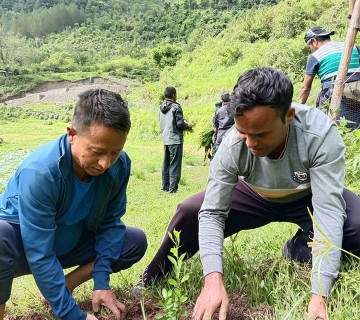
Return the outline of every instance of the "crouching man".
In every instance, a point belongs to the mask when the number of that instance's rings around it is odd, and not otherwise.
[[[92,298],[93,311],[97,312],[102,304],[113,312],[117,320],[124,317],[125,307],[116,297],[109,285],[110,274],[128,268],[141,259],[146,251],[147,245],[146,237],[141,230],[125,226],[121,219],[126,211],[126,190],[130,174],[131,161],[123,150],[131,124],[129,112],[126,103],[120,95],[106,90],[97,89],[85,92],[79,96],[71,124],[67,129],[67,133],[31,153],[21,164],[8,183],[5,191],[0,198],[0,320],[4,318],[6,302],[10,296],[13,278],[27,274],[33,274],[37,285],[45,299],[49,302],[55,316],[65,320],[96,319],[93,315],[83,312],[77,305],[72,296],[72,291],[79,285],[92,278],[94,282]],[[63,268],[74,267],[78,267],[64,277]]]

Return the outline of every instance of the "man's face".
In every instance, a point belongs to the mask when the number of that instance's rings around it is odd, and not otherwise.
[[[92,124],[88,129],[81,133],[76,131],[76,128],[71,127],[67,128],[69,140],[71,145],[71,150],[73,161],[73,168],[76,176],[81,180],[86,181],[91,176],[97,176],[103,174],[110,166],[114,164],[123,148],[127,138],[127,133],[113,128],[96,124]]]
[[[307,45],[307,46],[310,50],[312,53],[316,51],[318,48],[318,41],[314,38],[312,39],[311,39]]]
[[[242,140],[250,150],[253,155],[260,157],[268,156],[275,159],[279,157],[285,146],[285,142],[288,131],[288,127],[293,119],[295,111],[294,108],[290,108],[285,118],[285,122],[282,121],[278,110],[269,106],[256,106],[249,110],[245,110],[242,116],[235,116],[235,126]]]

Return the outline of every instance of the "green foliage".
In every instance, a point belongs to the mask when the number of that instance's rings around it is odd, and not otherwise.
[[[75,1],[65,0],[35,0],[24,2],[20,0],[9,3],[4,0],[0,2],[0,7],[7,8],[2,15],[0,12],[0,23],[8,33],[23,35],[31,39],[25,40],[26,46],[32,50],[16,45],[16,51],[12,50],[13,54],[18,53],[17,57],[12,57],[13,63],[11,68],[18,68],[22,66],[37,72],[44,70],[35,67],[42,62],[46,62],[52,54],[59,52],[65,53],[74,60],[76,69],[80,68],[84,71],[96,71],[100,62],[117,58],[121,56],[130,56],[135,59],[142,58],[154,58],[154,66],[148,64],[142,68],[136,66],[133,73],[138,79],[142,77],[149,81],[157,80],[158,71],[165,66],[173,66],[184,51],[190,51],[201,45],[206,38],[211,38],[220,34],[234,19],[241,10],[248,7],[249,3],[231,0],[203,0],[169,1],[165,2],[158,0],[149,1],[141,0],[135,0],[130,3],[124,0],[79,0]],[[233,65],[241,56],[241,52],[235,48],[229,50],[228,55],[224,57],[224,65]],[[271,5],[276,1],[268,0],[256,0],[251,2],[250,6]],[[113,72],[113,76],[124,77],[124,72]],[[50,69],[63,71],[52,63]],[[32,59],[24,61],[23,56]]]
[[[183,288],[183,284],[189,280],[190,276],[189,273],[183,274],[183,261],[185,257],[185,253],[179,255],[180,239],[180,231],[175,230],[171,233],[169,232],[168,234],[175,246],[171,249],[172,256],[168,254],[168,258],[173,265],[173,277],[170,277],[167,281],[170,287],[169,289],[163,288],[162,291],[163,300],[160,304],[164,311],[156,315],[154,319],[179,320],[189,315],[186,309],[182,308],[183,304],[188,301],[188,297],[185,292]]]
[[[40,63],[39,68],[39,69],[43,71],[54,72],[63,72],[76,71],[78,68],[78,66],[72,57],[66,52],[58,52],[51,54],[47,59]]]
[[[8,28],[17,34],[20,34],[27,37],[41,37],[51,33],[58,32],[67,27],[75,26],[75,24],[79,25],[85,21],[85,14],[84,10],[80,9],[74,4],[68,5],[60,4],[47,9],[40,6],[39,9],[30,13],[21,13],[13,16],[9,23]]]
[[[7,69],[13,70],[16,68],[20,68],[26,65],[29,65],[35,62],[39,59],[39,52],[23,37],[19,35],[15,35],[7,32],[0,26],[0,69]]]
[[[153,58],[156,64],[161,68],[165,67],[166,66],[173,66],[177,63],[176,62],[180,57],[182,52],[181,48],[168,44],[166,44],[161,46],[154,49],[153,54]]]
[[[214,131],[212,130],[208,131],[202,131],[204,132],[200,133],[200,137],[199,146],[202,147],[208,147],[212,145],[213,143]]]
[[[32,104],[34,105],[22,106],[12,105],[0,107],[0,120],[9,121],[13,120],[17,121],[27,119],[45,120],[48,124],[52,121],[60,121],[64,123],[69,123],[71,119],[73,112],[73,106],[69,104],[70,105],[64,105],[52,106],[45,104]]]

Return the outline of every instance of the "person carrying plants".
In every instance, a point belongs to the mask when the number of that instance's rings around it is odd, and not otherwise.
[[[216,136],[213,148],[212,158],[214,157],[217,150],[218,149],[221,142],[225,133],[226,133],[228,129],[232,127],[234,123],[234,118],[230,117],[227,110],[230,102],[230,95],[227,93],[225,93],[221,95],[222,105],[218,110],[217,108],[214,118],[213,122],[214,124],[216,134],[214,135]]]
[[[307,31],[304,38],[305,42],[312,53],[307,60],[306,72],[300,92],[300,103],[306,103],[310,93],[313,80],[317,74],[321,81],[321,91],[318,95],[316,103],[316,107],[321,109],[327,113],[340,63],[341,57],[345,47],[345,43],[332,41],[330,37],[336,33],[333,31],[328,31],[319,26],[314,26]],[[360,47],[354,46],[349,64],[346,82],[344,84],[344,93],[341,101],[339,117],[343,117],[350,121],[347,126],[353,129],[360,127],[360,59],[359,61]]]
[[[147,241],[145,235],[141,230],[124,225],[121,218],[126,213],[126,191],[130,173],[131,162],[128,156],[123,150],[131,124],[127,104],[119,94],[101,89],[82,92],[76,105],[71,125],[67,129],[67,133],[31,153],[18,167],[0,198],[0,320],[4,317],[6,303],[10,296],[13,278],[32,273],[44,299],[48,301],[55,316],[64,320],[97,320],[95,316],[84,312],[78,307],[72,295],[74,289],[89,279],[93,279],[92,307],[96,313],[102,305],[109,308],[118,320],[124,317],[125,307],[116,297],[109,284],[110,274],[130,267],[142,258],[147,248]],[[63,268],[78,267],[64,276]]]
[[[263,67],[249,70],[240,76],[231,95],[229,111],[234,117],[235,123],[221,143],[215,158],[211,161],[206,191],[195,194],[179,204],[167,231],[181,231],[179,254],[186,253],[189,258],[200,249],[205,284],[196,303],[193,313],[193,320],[208,320],[219,307],[219,320],[225,320],[229,302],[223,281],[222,256],[224,239],[240,231],[261,227],[272,222],[291,222],[297,224],[300,228],[294,237],[286,242],[283,248],[283,255],[289,259],[313,264],[311,296],[307,311],[309,319],[327,319],[327,298],[339,272],[341,248],[360,256],[360,197],[344,188],[345,164],[345,147],[341,136],[334,122],[318,109],[292,102],[293,86],[287,75],[275,69]],[[142,274],[142,278],[136,289],[149,285],[155,280],[168,274],[173,265],[167,258],[173,243],[166,234],[158,252]],[[324,247],[324,236],[335,246]],[[313,240],[313,250],[307,244]]]
[[[175,87],[166,87],[164,93],[165,98],[163,102],[160,106],[159,117],[161,133],[164,147],[164,156],[162,168],[162,185],[161,190],[171,193],[176,193],[178,189],[178,185],[181,177],[181,168],[183,152],[183,134],[185,130],[192,131],[192,123],[186,123],[183,118],[183,112],[180,104],[176,102],[177,94]]]

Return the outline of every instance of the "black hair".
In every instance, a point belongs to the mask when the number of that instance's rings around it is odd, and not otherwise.
[[[85,131],[93,124],[103,125],[104,126],[113,128],[128,133],[131,126],[130,116],[127,104],[118,93],[117,93],[103,89],[91,89],[80,94],[78,101],[75,107],[75,110],[73,115],[72,124],[75,129],[80,132]]]
[[[267,105],[279,110],[282,121],[284,121],[291,104],[293,96],[293,86],[291,81],[287,75],[283,72],[270,67],[259,67],[247,71],[240,76],[231,95],[231,100],[230,107],[228,110],[230,116],[234,117],[243,115],[243,111],[246,110],[251,109],[258,105]]]
[[[221,96],[222,101],[225,102],[229,102],[230,100],[230,94],[228,93],[223,93]]]
[[[322,42],[327,40],[331,40],[330,35],[325,35],[327,36],[314,36],[313,39],[314,37],[317,41]]]
[[[176,89],[173,87],[166,87],[164,93],[164,97],[169,99],[173,98],[173,95],[176,95]]]

